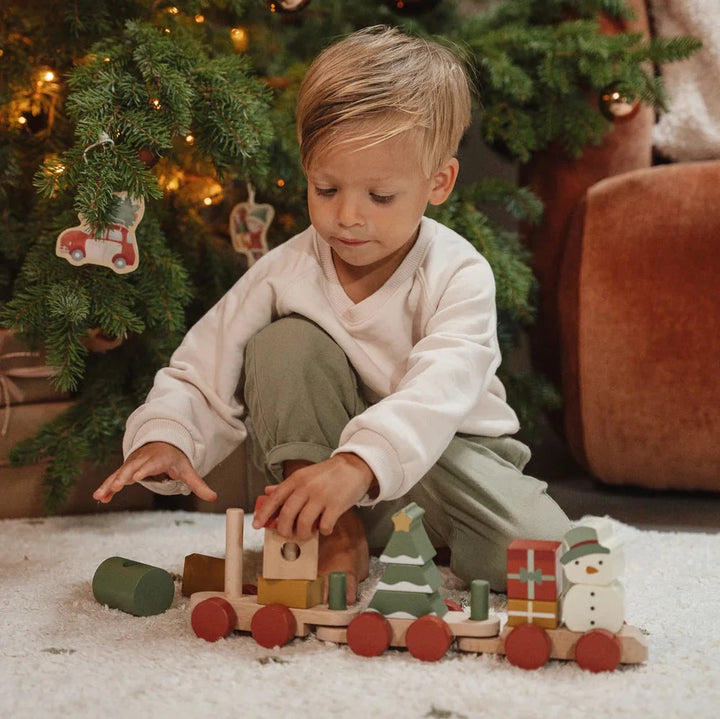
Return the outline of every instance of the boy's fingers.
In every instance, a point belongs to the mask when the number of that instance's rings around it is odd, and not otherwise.
[[[274,491],[270,493],[267,492],[268,487],[265,488],[267,496],[261,507],[256,513],[253,519],[253,527],[257,529],[264,527],[267,522],[282,504],[287,493],[287,488],[282,485],[274,485]]]
[[[184,476],[180,478],[191,490],[195,494],[201,499],[208,501],[215,501],[218,497],[217,493],[209,487],[205,481],[193,470],[192,473],[188,472]]]
[[[295,521],[301,511],[302,511],[308,500],[307,496],[299,492],[295,491],[285,500],[280,511],[277,529],[279,534],[283,537],[289,538],[295,534]]]
[[[309,539],[318,528],[318,520],[323,517],[323,507],[317,503],[307,502],[297,516],[296,525],[296,533],[298,538],[304,541]]]
[[[93,497],[98,500],[108,502],[112,497],[115,494],[127,484],[127,477],[131,466],[134,466],[134,462],[129,464],[123,464],[121,467],[106,478],[93,494]]]
[[[320,518],[319,529],[320,533],[326,536],[332,534],[336,523],[340,515],[336,512],[326,509],[322,514]]]
[[[166,462],[162,462],[158,457],[156,462],[147,462],[136,474],[144,473],[142,477],[138,477],[134,481],[159,474],[166,473],[173,479],[180,481],[187,485],[194,494],[205,501],[215,501],[217,498],[217,493],[212,490],[197,472],[184,454],[183,459],[176,464],[168,467]]]
[[[99,499],[107,494],[110,488],[114,482],[117,471],[107,477],[95,491],[92,496],[96,499]]]

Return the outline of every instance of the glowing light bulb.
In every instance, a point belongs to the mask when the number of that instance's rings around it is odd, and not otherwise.
[[[203,199],[203,203],[205,206],[209,206],[212,205],[212,198],[208,196]]]
[[[246,29],[242,28],[232,28],[230,32],[231,40],[236,51],[240,52],[244,52],[248,49],[249,41],[249,35]]]
[[[202,23],[206,20],[205,19],[204,15],[200,14],[196,14],[194,18],[197,23]]]
[[[276,183],[278,187],[282,187],[281,188],[285,186],[285,182],[284,179],[280,178],[282,179],[278,179]]]
[[[44,72],[43,79],[48,82],[52,82],[55,78],[55,73],[51,71]]]
[[[194,143],[194,137],[192,134],[188,134],[185,138],[186,142],[191,145]]]

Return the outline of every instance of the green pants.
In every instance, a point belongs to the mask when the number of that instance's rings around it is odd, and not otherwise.
[[[495,592],[506,590],[506,548],[514,538],[561,539],[570,526],[567,516],[546,493],[547,484],[521,473],[530,456],[529,448],[511,437],[491,438],[456,434],[438,461],[404,497],[359,509],[371,548],[383,548],[393,530],[391,516],[412,500],[425,510],[424,524],[434,545],[451,549],[451,570],[463,580],[487,579]],[[302,317],[293,316],[280,319],[258,333],[246,347],[244,391],[251,441],[270,482],[281,482],[283,461],[296,459],[318,462],[327,459],[338,446],[340,435],[347,422],[366,408],[356,374],[340,347],[319,327]]]

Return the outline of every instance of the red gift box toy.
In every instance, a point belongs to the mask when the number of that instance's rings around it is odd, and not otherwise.
[[[560,560],[562,543],[557,541],[519,539],[512,542],[507,549],[507,598],[553,601],[561,594],[563,583]]]

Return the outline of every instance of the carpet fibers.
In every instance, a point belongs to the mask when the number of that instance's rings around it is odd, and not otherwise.
[[[616,530],[626,543],[625,591],[628,621],[648,634],[649,659],[646,664],[597,675],[582,671],[575,663],[555,661],[532,673],[513,667],[501,656],[469,654],[453,650],[438,663],[422,663],[403,650],[390,650],[377,659],[359,658],[348,649],[310,638],[295,640],[282,649],[263,649],[247,635],[236,634],[213,645],[195,637],[189,625],[189,600],[181,595],[177,584],[173,606],[162,615],[142,619],[97,604],[90,589],[94,571],[104,559],[116,555],[158,566],[180,575],[185,555],[195,552],[220,556],[224,553],[224,516],[182,512],[138,512],[37,519],[0,520],[0,718],[50,717],[155,718],[295,717],[500,717],[504,719],[544,717],[619,717],[715,719],[720,708],[720,672],[718,632],[720,597],[720,534],[645,532],[616,521]],[[251,529],[246,518],[245,581],[253,581],[260,565],[262,533]],[[455,577],[445,570],[444,596],[461,601],[469,599]],[[381,565],[373,559],[371,577],[362,586],[366,602],[381,573]],[[502,615],[505,597],[493,594],[490,609]]]

